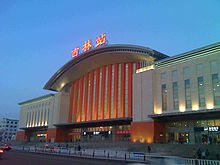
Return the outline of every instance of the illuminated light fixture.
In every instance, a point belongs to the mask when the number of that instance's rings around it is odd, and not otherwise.
[[[157,110],[155,107],[155,112],[154,110],[155,114],[162,114],[162,110],[158,108]]]
[[[61,85],[61,88],[63,88],[65,84],[63,82]]]
[[[132,143],[136,143],[136,139],[131,140],[134,142]]]
[[[180,106],[179,109],[180,112],[185,112],[185,106]]]
[[[199,110],[199,106],[196,104],[192,106],[192,110]]]
[[[206,109],[213,109],[214,107],[213,103],[208,103],[206,107],[208,108]]]
[[[150,70],[155,69],[155,66],[153,65],[149,65],[151,66],[144,67],[136,70],[136,73],[139,73]]]
[[[139,141],[141,142],[139,143],[144,143],[145,141],[144,137],[143,139],[142,137]]]

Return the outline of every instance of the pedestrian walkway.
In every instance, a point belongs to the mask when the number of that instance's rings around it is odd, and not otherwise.
[[[172,156],[162,156],[162,154],[148,153],[140,152],[136,152],[118,151],[110,149],[86,149],[68,148],[54,148],[56,147],[48,148],[43,147],[27,146],[14,146],[13,149],[19,151],[35,153],[53,155],[65,156],[80,157],[88,158],[101,159],[114,160],[130,162],[137,162],[149,164],[178,164],[199,165],[220,165],[220,161],[216,160],[211,160],[191,159]]]

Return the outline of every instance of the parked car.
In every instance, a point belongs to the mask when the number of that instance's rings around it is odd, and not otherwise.
[[[4,153],[4,151],[1,147],[0,150],[0,157],[1,159]]]
[[[8,151],[12,149],[11,147],[6,144],[3,144],[5,145],[1,148],[5,151]]]

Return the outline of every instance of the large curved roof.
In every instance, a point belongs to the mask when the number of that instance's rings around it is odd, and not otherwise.
[[[105,46],[98,48],[94,49],[90,51],[83,53],[77,57],[72,59],[68,62],[55,73],[46,84],[44,87],[44,89],[52,90],[56,91],[60,91],[64,86],[69,85],[73,82],[80,78],[80,77],[86,73],[103,65],[118,63],[129,62],[137,62],[141,60],[150,61],[155,61],[163,59],[167,57],[169,57],[168,56],[152,49],[140,46],[132,45],[107,45],[109,46]]]

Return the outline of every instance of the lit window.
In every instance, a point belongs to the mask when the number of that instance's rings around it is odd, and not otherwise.
[[[191,106],[191,97],[190,84],[190,80],[188,79],[186,80],[185,81],[185,100],[186,108],[191,108],[192,104]]]
[[[167,93],[166,84],[163,84],[162,87],[162,110],[165,111],[167,110]]]
[[[161,73],[161,80],[164,81],[166,80],[166,73],[164,72],[165,73]]]
[[[179,104],[178,91],[178,83],[177,82],[173,82],[173,98],[174,110],[178,110],[179,108]]]
[[[204,88],[204,84],[203,77],[198,77],[198,88],[199,102],[199,106],[201,107],[205,107],[205,97]]]
[[[189,71],[190,71],[189,67],[185,67],[183,70],[184,72],[184,76],[188,76],[189,75]]]
[[[177,71],[175,70],[173,71],[172,72],[172,79],[175,80],[177,79]]]
[[[212,83],[213,89],[214,101],[214,105],[220,105],[220,85],[218,77],[218,74],[213,74],[212,77]]]

